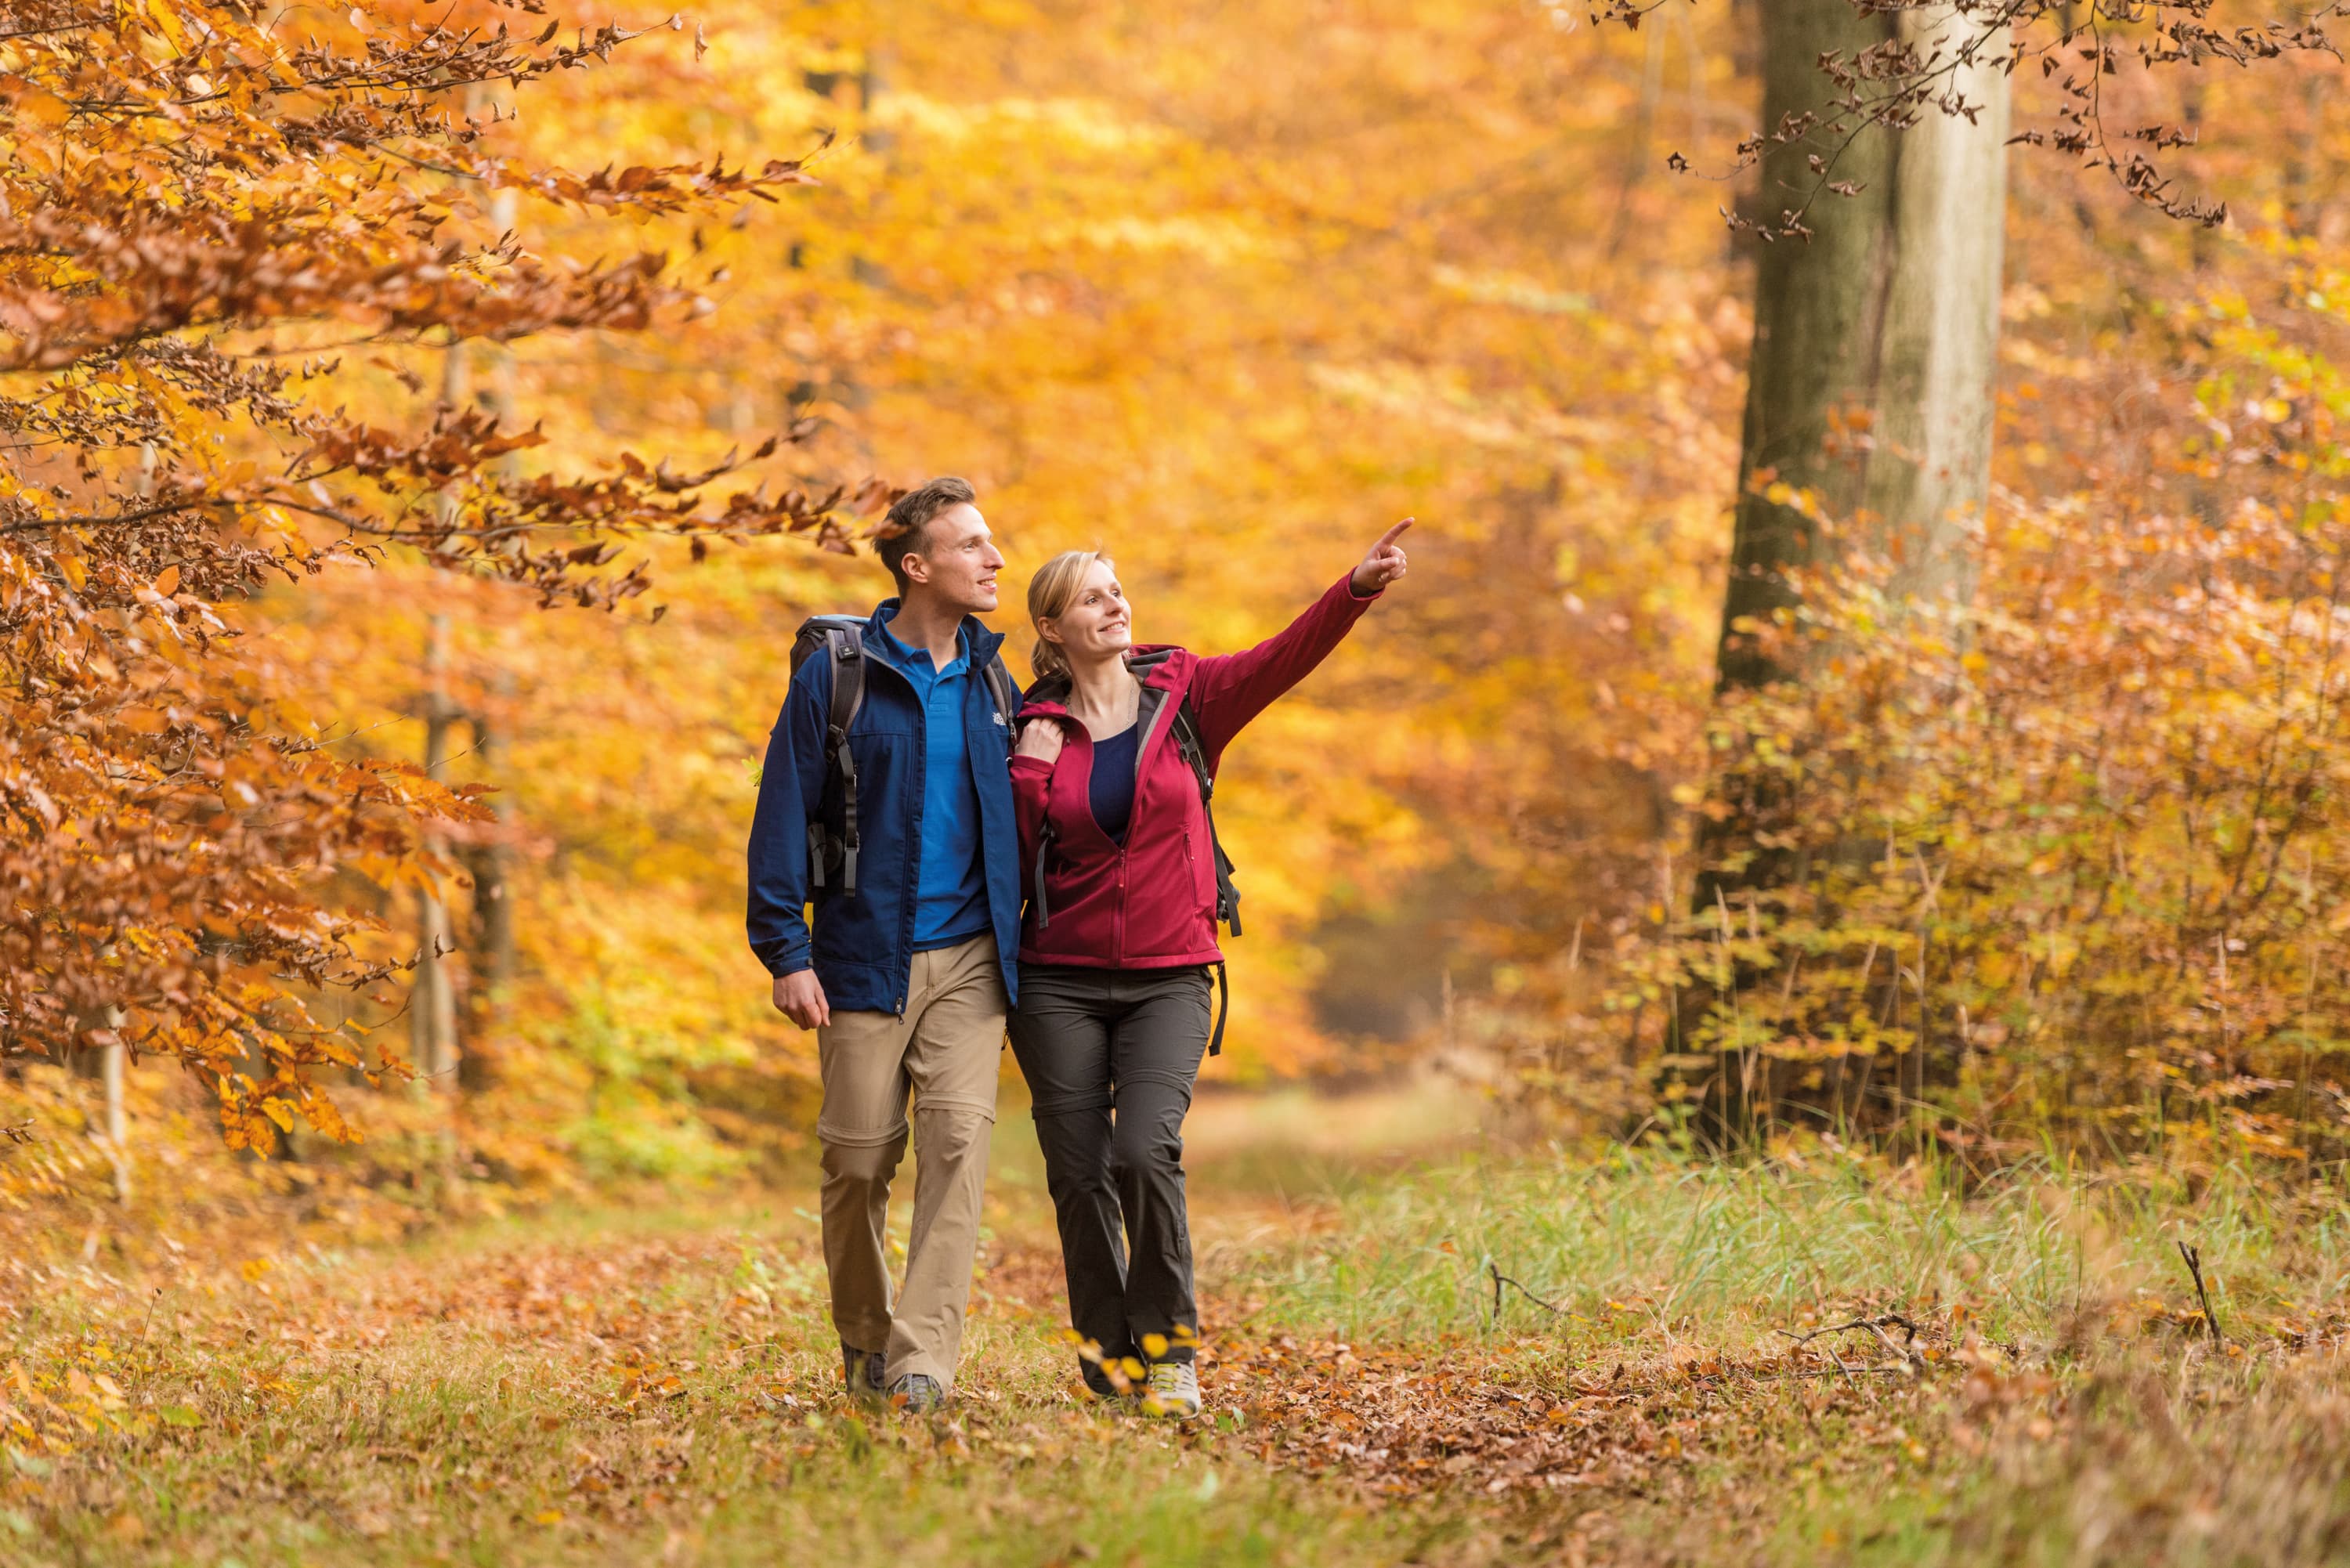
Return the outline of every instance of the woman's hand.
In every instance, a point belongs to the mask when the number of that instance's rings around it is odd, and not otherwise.
[[[1371,597],[1405,576],[1408,566],[1406,553],[1397,542],[1404,532],[1413,525],[1414,518],[1407,517],[1388,530],[1372,547],[1352,574],[1350,581],[1351,589],[1357,597]]]
[[[1030,719],[1021,725],[1014,744],[1014,754],[1035,759],[1049,763],[1055,762],[1064,746],[1065,738],[1057,722],[1045,718]]]

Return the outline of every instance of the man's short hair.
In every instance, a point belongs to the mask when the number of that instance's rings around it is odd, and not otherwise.
[[[905,556],[920,552],[925,545],[928,525],[937,515],[955,505],[975,503],[975,490],[967,481],[956,476],[940,476],[903,494],[889,509],[875,544],[876,553],[890,572],[902,596],[910,585],[903,565]]]

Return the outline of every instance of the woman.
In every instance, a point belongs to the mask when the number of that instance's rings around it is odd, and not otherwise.
[[[1179,648],[1134,648],[1129,607],[1109,560],[1095,552],[1066,552],[1050,560],[1031,583],[1027,607],[1040,636],[1011,768],[1029,893],[1020,950],[1019,1003],[1009,1023],[1013,1046],[1029,1086],[1063,1247],[1075,1331],[1089,1350],[1082,1374],[1095,1393],[1110,1397],[1129,1381],[1118,1368],[1148,1364],[1146,1409],[1180,1417],[1198,1414],[1201,1400],[1191,1355],[1198,1337],[1180,1133],[1210,1033],[1219,898],[1214,846],[1198,776],[1176,740],[1186,709],[1208,771],[1242,727],[1312,670],[1388,585],[1405,576],[1404,520],[1283,633],[1246,652],[1204,659]]]

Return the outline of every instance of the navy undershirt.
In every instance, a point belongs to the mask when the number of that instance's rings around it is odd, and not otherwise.
[[[1115,842],[1122,843],[1129,824],[1135,794],[1139,726],[1130,726],[1117,735],[1092,741],[1092,760],[1089,787],[1089,808],[1097,826]]]

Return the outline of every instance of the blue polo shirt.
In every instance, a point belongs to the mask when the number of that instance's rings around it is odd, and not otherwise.
[[[924,710],[925,751],[919,870],[913,940],[915,951],[947,948],[991,932],[993,927],[981,855],[980,804],[970,767],[964,709],[972,674],[966,634],[958,632],[957,654],[943,670],[935,669],[929,650],[910,649],[884,627],[893,656],[912,684]]]

